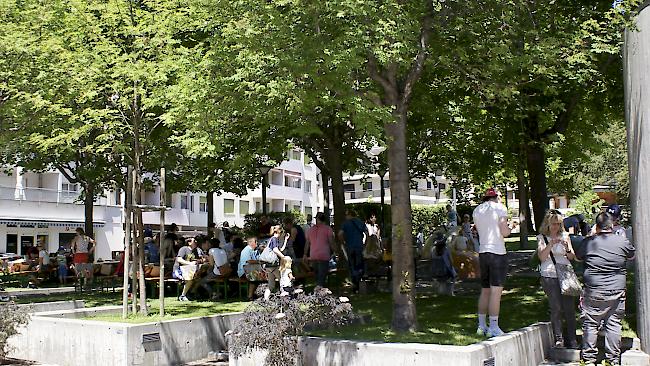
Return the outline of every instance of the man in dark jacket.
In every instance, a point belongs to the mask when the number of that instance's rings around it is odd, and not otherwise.
[[[605,332],[605,359],[614,365],[620,365],[621,323],[625,315],[627,261],[633,258],[635,254],[635,249],[625,237],[617,235],[612,232],[614,221],[613,215],[603,212],[596,217],[596,235],[586,238],[576,253],[577,259],[583,261],[585,269],[584,274],[585,289],[582,314],[583,322],[583,337],[582,358],[586,365],[595,365],[598,352],[596,344],[599,328],[601,324]]]

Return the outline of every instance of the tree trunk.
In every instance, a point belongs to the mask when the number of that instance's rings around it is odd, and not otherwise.
[[[330,177],[328,173],[326,171],[322,170],[321,171],[322,184],[323,194],[323,198],[324,202],[323,207],[323,211],[329,223],[330,217],[330,188],[329,181]]]
[[[340,230],[342,224],[345,219],[345,199],[343,185],[342,157],[339,150],[333,149],[328,149],[327,159],[326,162],[332,183],[332,189],[334,216],[334,228],[335,234]],[[335,235],[335,245],[338,258],[337,265],[337,276],[341,282],[346,281],[350,279],[349,265],[342,244],[338,239],[337,235]]]
[[[528,169],[530,191],[533,208],[535,227],[539,231],[545,214],[549,207],[546,185],[545,158],[544,146],[541,142],[533,141],[526,144],[527,171]]]
[[[646,0],[636,19],[635,29],[628,29],[625,33],[624,60],[625,102],[626,109],[628,152],[630,183],[630,200],[632,204],[633,234],[633,242],[636,246],[636,265],[635,280],[636,288],[637,330],[641,343],[641,349],[646,352],[650,352],[650,287],[650,189],[649,183],[650,175],[650,65],[647,61],[650,56],[650,38],[647,33],[650,29],[650,8]]]
[[[94,201],[95,189],[93,185],[84,185],[84,230],[87,236],[94,238],[93,215],[94,217]]]
[[[207,235],[210,239],[212,237],[213,233],[209,228],[210,224],[214,222],[214,192],[210,191],[211,192],[207,192],[206,200],[207,220],[207,228],[206,226]]]
[[[520,239],[520,250],[526,249],[528,242],[528,237],[529,215],[528,196],[525,173],[525,166],[523,162],[521,162],[518,169],[517,176],[519,208],[519,217]]]
[[[417,321],[415,301],[415,285],[412,232],[412,222],[410,198],[410,180],[407,150],[406,134],[407,116],[407,106],[398,104],[394,114],[395,120],[385,124],[385,128],[388,145],[387,153],[389,168],[391,193],[392,242],[393,306],[392,329],[399,332],[413,331],[417,330]]]

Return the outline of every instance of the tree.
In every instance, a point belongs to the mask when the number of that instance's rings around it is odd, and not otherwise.
[[[538,228],[548,204],[547,193],[547,149],[555,144],[571,142],[569,135],[571,123],[577,124],[572,131],[588,131],[581,136],[591,136],[606,123],[602,115],[594,112],[609,108],[620,92],[612,74],[619,68],[617,55],[620,45],[619,29],[622,23],[620,13],[609,10],[610,2],[549,2],[541,3],[497,1],[482,3],[473,8],[471,24],[477,26],[464,28],[457,36],[458,48],[450,52],[465,74],[464,86],[469,90],[475,91],[482,100],[482,108],[488,113],[499,116],[506,131],[516,132],[504,135],[504,143],[511,146],[519,145],[524,156],[537,226]]]

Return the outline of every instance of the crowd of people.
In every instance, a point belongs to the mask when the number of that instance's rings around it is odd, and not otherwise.
[[[580,319],[582,323],[582,361],[587,365],[595,365],[598,352],[596,342],[599,330],[605,332],[605,360],[613,365],[620,364],[621,329],[625,311],[627,262],[634,258],[635,250],[619,222],[621,215],[621,207],[615,204],[607,207],[605,211],[598,213],[593,226],[583,225],[584,217],[571,217],[568,221],[559,210],[548,210],[540,226],[535,255],[539,258],[540,281],[549,303],[551,325],[555,339],[555,347],[579,348],[576,335],[576,284],[580,298]],[[478,245],[481,284],[482,288],[478,304],[478,334],[491,337],[505,334],[499,326],[500,302],[508,269],[505,241],[513,228],[508,219],[507,209],[500,201],[500,195],[496,190],[490,189],[483,195],[483,201],[473,212],[474,228],[465,228],[465,218],[462,229],[464,233],[475,231]],[[572,267],[572,261],[581,261],[584,267],[583,284],[579,284]]]

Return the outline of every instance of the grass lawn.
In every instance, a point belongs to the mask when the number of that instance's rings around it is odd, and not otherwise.
[[[478,293],[453,297],[430,294],[419,294],[416,300],[419,330],[413,333],[397,334],[391,331],[390,326],[392,313],[391,294],[357,295],[350,298],[355,312],[372,315],[372,323],[365,325],[354,325],[336,329],[313,333],[310,335],[342,339],[406,343],[410,342],[461,345],[469,345],[486,339],[476,335],[477,319],[476,312]],[[548,321],[548,303],[537,278],[523,277],[509,277],[502,297],[500,325],[504,331],[510,331],[527,326],[539,321]],[[623,336],[628,337],[634,336],[635,314],[632,308],[634,299],[628,296],[628,310],[624,327]]]
[[[506,249],[509,251],[515,251],[520,250],[520,237],[517,233],[513,236],[509,237],[505,239]],[[537,248],[537,240],[535,235],[528,236],[528,241],[524,249],[528,249],[528,250]]]
[[[136,315],[129,315],[127,319],[122,319],[121,314],[104,315],[88,317],[85,319],[114,322],[139,323],[157,322],[163,320],[167,320],[208,316],[222,313],[237,312],[242,312],[249,303],[247,302],[232,301],[226,302],[220,301],[216,302],[210,301],[201,301],[181,302],[174,298],[166,298],[165,303],[165,310],[166,314],[162,319],[159,315],[159,302],[157,299],[148,301],[150,315],[146,316]]]

